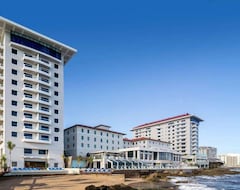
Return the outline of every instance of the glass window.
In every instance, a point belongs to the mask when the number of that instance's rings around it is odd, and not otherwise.
[[[27,67],[32,68],[34,66],[32,64],[28,63],[24,63],[24,66]]]
[[[12,116],[17,116],[17,111],[12,111]]]
[[[12,49],[12,54],[17,54],[17,50],[16,49]]]
[[[13,33],[12,31],[11,36],[11,41],[17,43],[34,49],[40,51],[49,55],[60,60],[61,60],[61,53],[56,50],[56,49],[47,44],[45,44],[39,41],[39,42],[35,40],[31,39],[28,38],[30,37],[24,36],[21,34]],[[12,53],[15,54],[17,54],[17,50],[13,49],[12,48]]]
[[[24,86],[28,88],[32,88],[33,86],[33,85],[28,83],[24,83]]]
[[[25,118],[30,118],[31,119],[32,118],[32,114],[26,113],[24,113]]]
[[[27,98],[32,98],[32,94],[24,93],[24,96]]]
[[[12,59],[12,64],[18,65],[17,64],[17,60],[16,59]]]
[[[40,150],[42,149],[38,150],[38,154],[40,154],[45,155],[47,152],[47,150]]]
[[[57,96],[58,96],[58,92],[56,91],[54,91],[54,95]]]
[[[13,69],[12,70],[12,74],[17,75],[17,70]]]
[[[12,104],[13,106],[17,106],[17,101],[14,101],[13,99]]]
[[[59,132],[61,130],[58,128],[54,128],[54,132]]]
[[[40,138],[40,140],[49,141],[49,136],[45,135],[41,135]]]
[[[54,137],[54,141],[58,141],[58,137]]]
[[[17,122],[16,121],[12,121],[12,126],[15,127],[17,126]]]
[[[30,123],[24,123],[24,127],[30,129],[32,129],[32,124]]]
[[[54,102],[55,105],[58,105],[58,101],[56,99]]]
[[[17,85],[17,81],[16,80],[12,80],[12,84],[15,85]]]
[[[40,128],[40,130],[47,131],[49,131],[49,127],[47,126],[41,125]]]
[[[13,132],[11,133],[12,137],[17,137],[17,132]]]
[[[27,108],[32,108],[33,106],[33,105],[28,103],[24,103],[24,107]]]
[[[58,78],[59,74],[58,76],[58,73],[54,73],[54,77],[57,78]]]
[[[57,123],[60,121],[58,119],[54,119],[54,122]]]
[[[47,116],[42,116],[41,114],[40,119],[40,120],[47,121],[49,121],[49,117]]]
[[[59,112],[59,111],[55,109],[54,112],[56,114],[60,113]]]
[[[24,154],[32,154],[32,149],[24,148]]]
[[[26,73],[24,73],[24,76],[28,78],[33,78],[32,74]]]
[[[12,95],[17,95],[17,91],[16,90],[12,90]]]
[[[32,134],[28,133],[24,133],[25,140],[26,139],[32,139]]]
[[[40,85],[40,90],[44,92],[48,92],[47,93],[49,92],[49,88],[41,86]]]
[[[54,86],[57,87],[58,87],[59,84],[56,82],[54,82]]]
[[[54,68],[57,69],[58,69],[58,65],[56,64],[54,64]]]
[[[40,100],[45,102],[49,102],[49,99],[46,97],[41,96],[40,99]]]
[[[44,106],[42,106],[41,105],[40,110],[47,112],[49,112],[49,108]]]

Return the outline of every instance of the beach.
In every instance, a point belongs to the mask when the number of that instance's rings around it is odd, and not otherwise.
[[[0,180],[0,190],[30,190],[28,189],[35,190],[33,189],[44,190],[48,189],[55,190],[63,189],[66,190],[84,190],[87,186],[91,185],[98,186],[104,185],[108,186],[120,184],[124,184],[127,185],[133,183],[137,183],[145,181],[141,178],[126,178],[125,179],[123,175],[116,174],[110,175],[94,174],[90,175],[86,174],[82,174],[80,175],[60,175],[38,176],[17,176],[1,177]]]

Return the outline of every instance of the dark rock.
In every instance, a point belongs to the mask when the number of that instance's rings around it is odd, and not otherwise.
[[[97,190],[97,188],[93,185],[89,185],[91,186],[88,186],[84,189],[87,190]]]
[[[126,185],[122,184],[119,185],[107,186],[102,185],[102,186],[97,187],[93,185],[88,186],[84,189],[87,190],[136,190],[136,189]]]

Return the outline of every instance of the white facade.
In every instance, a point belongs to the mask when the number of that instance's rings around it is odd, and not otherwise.
[[[196,155],[198,152],[199,145],[198,138],[198,131],[199,123],[203,120],[193,115],[186,113],[188,114],[185,114],[156,121],[137,126],[132,129],[134,138],[139,138],[144,137],[153,139],[157,139],[163,141],[170,142],[172,145],[172,149],[177,151],[186,155]]]
[[[228,153],[230,154],[220,155],[218,157],[219,159],[224,162],[224,166],[231,167],[240,167],[240,154],[232,154]]]
[[[62,157],[63,151],[63,100],[64,96],[63,85],[63,74],[64,64],[72,57],[76,50],[13,22],[1,17],[0,18],[0,156],[6,155],[8,166],[19,167],[44,167],[47,165],[50,167],[63,167]],[[10,159],[9,151],[7,148],[7,141],[10,141],[16,145],[11,155],[11,164]]]
[[[213,147],[207,147],[209,146],[205,147],[207,146],[202,146],[200,147],[199,148],[199,154],[204,155],[209,159],[216,159],[217,157],[217,148]]]
[[[176,151],[172,150],[170,143],[160,141],[147,138],[138,138],[136,139],[124,139],[124,148],[118,150],[114,152],[110,152],[108,151],[104,152],[102,151],[93,153],[92,155],[94,159],[94,163],[93,166],[97,168],[102,168],[125,169],[149,169],[172,168],[176,168],[181,166],[181,154]]]
[[[117,150],[123,147],[123,137],[125,134],[118,132],[112,131],[109,126],[103,125],[99,125],[95,127],[93,127],[82,125],[75,125],[73,126],[68,128],[64,130],[64,149],[66,154],[74,157],[75,158],[78,156],[85,156],[89,153],[95,152],[98,151],[110,151]]]

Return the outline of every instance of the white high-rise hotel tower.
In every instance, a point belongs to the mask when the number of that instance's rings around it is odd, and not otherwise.
[[[8,166],[19,167],[45,167],[46,165],[50,167],[63,167],[63,162],[62,158],[63,152],[63,100],[64,96],[63,85],[63,72],[64,66],[77,51],[72,48],[29,29],[4,18],[0,16],[0,156],[6,155]],[[10,154],[7,145],[8,140],[17,145]]]

